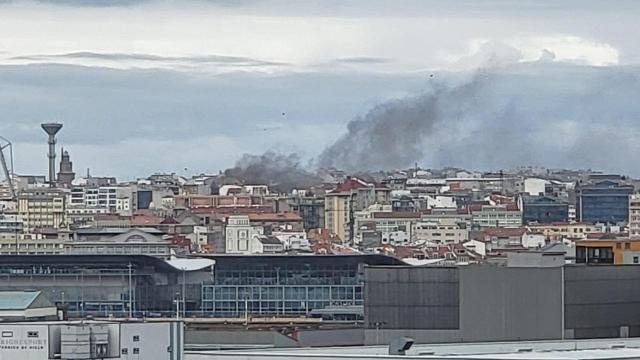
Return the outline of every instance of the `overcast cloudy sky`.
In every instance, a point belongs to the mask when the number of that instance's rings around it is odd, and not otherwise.
[[[425,167],[450,165],[481,169],[499,169],[521,164],[572,167],[589,167],[640,175],[640,164],[635,159],[640,150],[640,49],[637,45],[639,1],[494,1],[358,0],[278,1],[262,0],[194,1],[113,0],[0,1],[0,135],[13,140],[18,173],[46,173],[45,136],[38,126],[42,121],[64,122],[58,143],[70,151],[77,172],[84,173],[89,166],[96,175],[114,174],[125,180],[160,170],[184,173],[215,172],[230,166],[244,153],[261,153],[267,150],[300,153],[306,159],[317,158],[326,147],[341,139],[333,149],[342,159],[332,164],[347,167],[405,166],[417,161]],[[378,110],[419,104],[436,96],[434,118],[405,123],[406,112]],[[458,87],[469,83],[480,84],[458,101]],[[382,139],[371,134],[382,128],[390,134]],[[400,152],[406,145],[408,156],[385,156]],[[474,80],[479,68],[484,75],[480,82]]]

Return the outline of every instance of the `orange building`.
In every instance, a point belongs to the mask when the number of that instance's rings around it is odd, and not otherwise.
[[[615,264],[619,265],[626,264],[640,264],[640,239],[630,239],[626,237],[609,239],[581,240],[575,242],[576,248],[576,263],[597,264]]]

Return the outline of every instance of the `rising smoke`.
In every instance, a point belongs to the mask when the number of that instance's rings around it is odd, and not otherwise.
[[[435,168],[450,166],[481,170],[505,170],[523,165],[535,165],[564,168],[592,168],[612,172],[640,171],[634,163],[629,161],[629,156],[640,152],[640,101],[640,67],[607,67],[601,68],[562,64],[519,64],[508,68],[479,71],[465,81],[460,77],[443,76],[438,80],[427,79],[431,87],[422,94],[383,103],[348,123],[346,133],[321,152],[315,162],[316,169],[337,168],[351,173],[408,168],[417,162],[422,166]],[[283,158],[293,157],[298,167],[284,166],[284,170],[270,172],[286,177],[300,178],[297,172],[310,176],[317,171],[301,165],[296,155],[279,155]],[[278,163],[267,158],[264,166]],[[277,179],[278,183],[291,182]],[[252,157],[261,161],[262,157]]]
[[[290,154],[277,153],[273,151],[268,151],[261,155],[244,154],[241,159],[237,161],[234,167],[225,171],[224,175],[238,179],[241,183],[249,185],[257,185],[268,184],[271,190],[281,192],[289,192],[295,188],[311,186],[320,182],[317,176],[302,165],[300,156],[294,153]]]
[[[460,118],[477,105],[477,95],[492,77],[486,72],[478,72],[468,81],[456,86],[450,86],[434,81],[431,92],[414,97],[390,101],[375,107],[362,117],[358,117],[348,123],[346,133],[319,155],[318,164],[322,168],[335,167],[349,171],[368,170],[385,170],[403,168],[423,159],[428,149],[431,137],[441,123],[447,121],[453,121]]]

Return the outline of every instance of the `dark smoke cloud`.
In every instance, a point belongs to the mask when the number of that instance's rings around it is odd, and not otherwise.
[[[640,95],[640,67],[596,67],[540,62],[486,70],[461,83],[461,76],[443,76],[423,95],[387,102],[374,108],[365,115],[350,122],[344,135],[321,153],[318,163],[320,167],[335,167],[355,171],[405,168],[417,162],[422,166],[435,168],[450,166],[481,170],[507,169],[523,165],[572,168],[591,168],[609,171],[638,174],[638,167],[631,161],[629,155],[640,152],[640,104],[637,100]]]
[[[237,161],[235,167],[225,171],[224,175],[228,177],[232,177],[236,178],[246,185],[268,185],[272,191],[285,192],[289,193],[292,189],[310,186],[322,182],[317,176],[305,169],[301,162],[300,157],[296,154],[284,154],[268,151],[261,155],[244,154],[241,159]]]
[[[325,168],[334,167],[350,171],[367,170],[384,170],[402,168],[412,165],[416,161],[420,161],[428,150],[425,144],[442,121],[456,121],[477,105],[477,95],[490,79],[490,75],[485,72],[478,72],[468,81],[456,86],[450,86],[434,81],[432,92],[414,97],[390,101],[377,106],[363,116],[350,121],[347,126],[347,133],[339,138],[335,143],[324,150],[319,156],[318,165]]]

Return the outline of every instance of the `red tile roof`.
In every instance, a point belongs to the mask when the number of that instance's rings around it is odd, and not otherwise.
[[[358,178],[352,177],[348,177],[344,182],[340,183],[332,190],[327,193],[330,194],[335,194],[348,193],[354,190],[371,187],[380,188],[386,188],[382,185],[378,184],[370,184]]]

